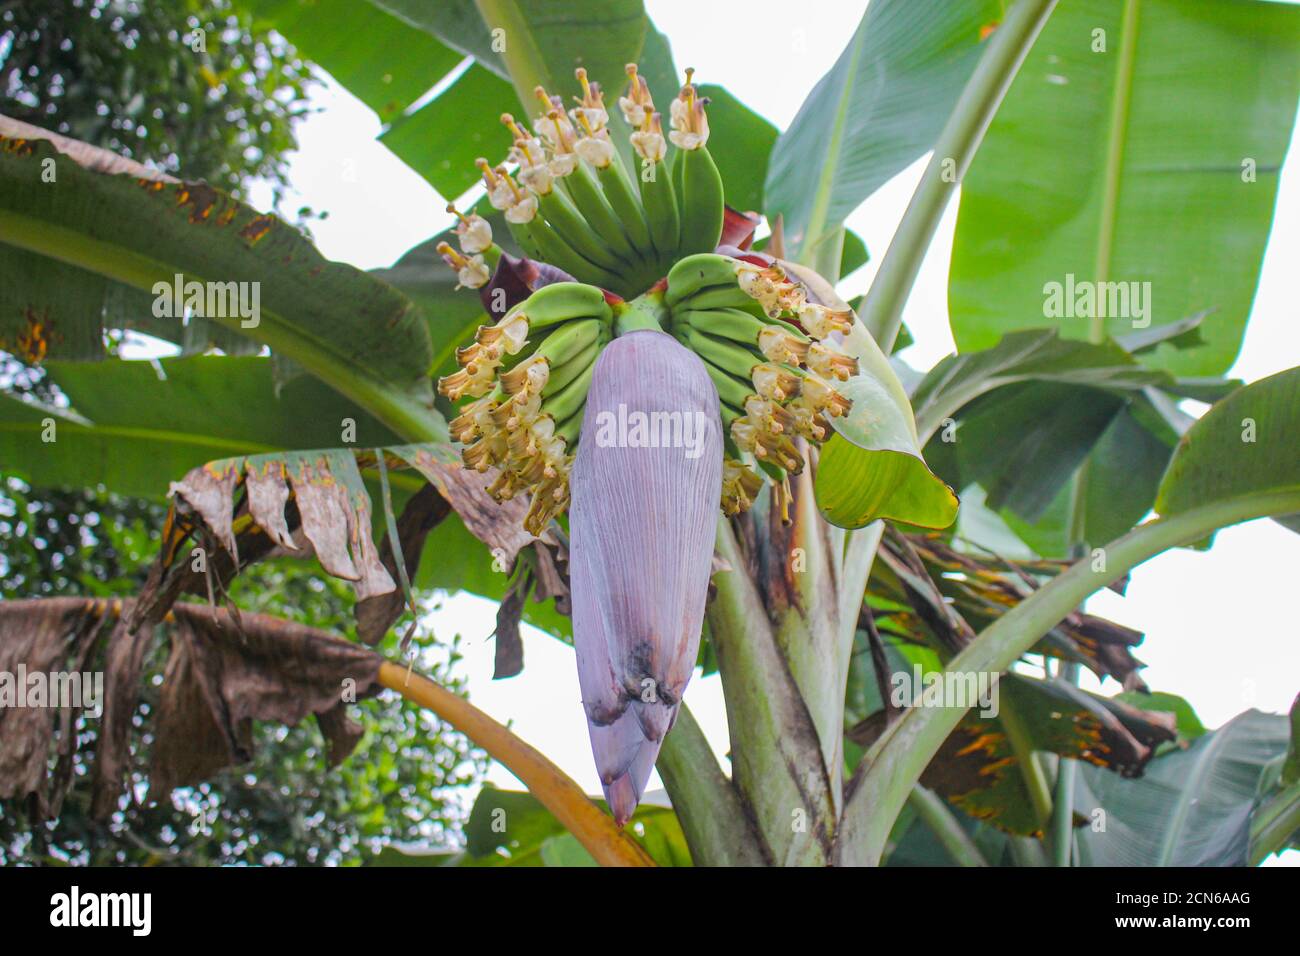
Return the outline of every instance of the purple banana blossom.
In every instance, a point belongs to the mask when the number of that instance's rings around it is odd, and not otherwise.
[[[722,436],[717,393],[700,359],[663,332],[645,330],[628,333],[608,345],[596,363],[571,480],[571,582],[574,632],[580,683],[596,763],[610,808],[620,826],[628,820],[639,801],[664,738],[672,725],[697,658],[711,565],[721,488]]]

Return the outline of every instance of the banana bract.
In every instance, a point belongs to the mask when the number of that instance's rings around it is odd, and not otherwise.
[[[631,332],[607,346],[595,365],[579,449],[571,471],[570,574],[579,675],[596,763],[614,816],[622,824],[636,806],[664,737],[672,725],[696,661],[707,593],[721,484],[722,440],[717,393],[701,361],[668,335],[651,330]]]

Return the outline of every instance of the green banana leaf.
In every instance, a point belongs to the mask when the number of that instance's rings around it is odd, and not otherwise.
[[[530,793],[501,790],[487,785],[476,800],[465,828],[466,851],[458,866],[596,866],[595,860]],[[683,832],[672,808],[643,801],[625,828],[660,866],[691,866],[691,858]]]
[[[112,360],[98,363],[48,363],[49,378],[68,398],[72,408],[48,408],[0,393],[0,463],[35,486],[107,487],[124,495],[160,500],[170,484],[195,467],[213,459],[296,448],[338,446],[351,437],[360,449],[392,444],[399,440],[377,420],[311,376],[300,376],[277,391],[269,357],[198,356],[147,361]],[[53,441],[43,441],[46,419],[54,421]]]
[[[1086,476],[1079,514],[1075,514],[1071,482],[1056,474],[1054,498],[1033,518],[1020,501],[1006,501],[999,514],[1009,527],[1041,557],[1068,558],[1076,542],[1091,547],[1115,539],[1142,521],[1151,512],[1159,483],[1175,451],[1178,435],[1150,428],[1144,415],[1145,401],[1139,397],[1119,407],[1081,460]],[[1068,400],[1075,405],[1086,405],[1096,393],[1082,388],[1070,394]],[[1032,487],[1042,463],[1034,462],[1025,484]]]
[[[468,174],[466,187],[478,176],[473,158],[505,153],[510,140],[497,120],[503,111],[533,117],[539,110],[533,87],[540,85],[566,99],[577,89],[574,70],[581,65],[604,90],[615,142],[625,147],[627,130],[615,102],[626,86],[625,64],[637,62],[664,114],[679,85],[667,40],[651,25],[640,0],[552,0],[544,4],[499,0],[474,4],[471,0],[425,3],[414,0],[370,0],[412,27],[474,58],[477,63],[443,93],[393,124],[380,140],[448,197],[459,194],[438,184],[457,165]]]
[[[986,502],[1037,555],[1062,558],[1071,552],[1074,534],[1096,545],[1119,536],[1146,517],[1177,442],[1192,420],[1176,408],[1179,396],[1203,395],[1202,386],[1141,364],[1127,348],[1147,350],[1165,341],[1183,340],[1185,347],[1194,347],[1205,316],[1199,315],[1117,342],[1109,340],[1099,344],[1061,338],[1055,328],[1009,332],[993,348],[947,357],[930,371],[912,394],[920,434],[928,440],[924,452],[933,469],[953,487],[964,489],[977,482],[988,492]],[[1074,514],[1071,479],[1081,464],[1087,464],[1081,514]],[[1238,383],[1221,382],[1220,388],[1230,390]]]
[[[447,197],[457,197],[479,180],[474,159],[489,149],[483,136],[490,131],[499,135],[498,115],[519,108],[515,93],[472,0],[411,5],[413,13],[426,9],[453,30],[462,22],[471,26],[454,30],[464,42],[450,43],[416,24],[400,4],[369,3],[362,0],[251,0],[253,11],[376,113],[385,125],[379,140]],[[467,67],[462,65],[468,55],[478,60]],[[426,102],[426,95],[437,88],[438,96]]]
[[[1090,821],[1076,831],[1080,862],[1090,866],[1239,866],[1247,863],[1251,815],[1258,804],[1261,782],[1268,766],[1285,753],[1288,736],[1288,719],[1251,710],[1236,717],[1223,726],[1198,738],[1187,750],[1172,750],[1151,761],[1141,779],[1124,779],[1086,765],[1080,766],[1074,803],[1077,812]]]
[[[1300,444],[1297,439],[1300,409],[1300,368],[1293,368],[1252,383],[1219,402],[1189,429],[1160,486],[1154,509],[1163,516],[1174,515],[1209,501],[1243,497],[1293,487],[1300,478]]]
[[[1168,324],[1200,310],[1214,309],[1201,328],[1202,346],[1181,349],[1168,342],[1143,356],[1144,363],[1188,376],[1221,375],[1235,360],[1251,308],[1300,91],[1300,7],[1250,0],[1061,0],[1014,81],[962,185],[949,288],[950,319],[960,352],[991,347],[1009,330],[1042,325],[1050,317],[1068,338],[1088,338],[1091,321],[1087,315],[1049,315],[1049,293],[1066,295],[1067,283],[1137,283],[1116,288],[1115,314],[1097,318],[1102,330],[1113,336]],[[1123,308],[1122,291],[1143,297]]]
[[[784,215],[788,257],[805,262],[814,262],[820,240],[833,236],[843,219],[888,180],[931,148],[977,61],[986,31],[1001,19],[1004,4],[996,0],[953,3],[948,0],[873,0],[844,52],[810,94],[786,132],[776,141],[767,174],[766,213]]]
[[[24,301],[24,308],[0,311],[0,345],[29,360],[87,357],[85,342],[102,336],[106,285],[151,294],[157,306],[180,277],[186,282],[234,283],[258,313],[207,316],[232,331],[267,345],[371,410],[408,423],[411,430],[429,435],[440,426],[428,373],[433,354],[424,317],[400,292],[352,267],[324,259],[301,233],[270,215],[261,214],[208,185],[147,177],[145,170],[102,150],[61,138],[58,149],[34,128],[0,119],[0,242],[30,255],[29,268],[6,282],[6,299]],[[56,297],[39,297],[50,288],[48,270],[62,285]],[[179,330],[184,321],[177,316],[171,320]]]
[[[288,39],[302,56],[320,66],[388,123],[401,114],[458,66],[466,54],[444,44],[374,4],[352,0],[248,0],[254,15]]]
[[[1113,389],[1139,389],[1149,385],[1172,384],[1172,378],[1165,373],[1144,367],[1123,348],[1112,342],[1098,344],[1062,339],[1053,327],[1009,333],[989,349],[949,356],[933,367],[911,395],[920,434],[928,440],[944,421],[984,394],[1017,382],[1044,381]]]

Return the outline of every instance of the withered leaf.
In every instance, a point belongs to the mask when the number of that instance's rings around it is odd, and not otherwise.
[[[408,580],[413,580],[418,570],[427,535],[450,513],[450,505],[433,484],[427,484],[408,500],[396,522],[399,546]],[[405,597],[398,589],[358,600],[354,610],[359,637],[368,644],[376,644],[403,612]],[[396,554],[386,533],[379,550],[384,568],[392,578],[398,578]]]
[[[65,706],[17,706],[17,700],[0,707],[0,798],[26,800],[37,818],[44,819],[56,814],[70,779],[70,760],[76,742],[74,725],[81,707]],[[62,599],[0,601],[0,671],[12,677],[14,691],[20,678],[58,673],[79,673],[101,629],[106,602]],[[52,745],[57,749],[58,763],[53,779],[46,779]]]
[[[172,787],[199,781],[225,766],[251,759],[253,720],[268,720],[296,726],[307,714],[339,713],[326,719],[337,730],[346,698],[359,699],[373,690],[383,657],[370,650],[311,627],[263,615],[243,615],[241,634],[226,610],[194,605],[176,605],[171,657],[164,677],[155,734],[151,795],[169,792]]]
[[[130,762],[130,740],[133,716],[137,709],[144,662],[153,643],[154,627],[146,624],[132,633],[125,615],[118,620],[108,640],[105,655],[105,677],[103,709],[92,779],[92,818],[106,819],[116,808]]]
[[[525,604],[532,587],[532,575],[524,568],[511,584],[499,605],[496,617],[495,640],[494,680],[503,679],[515,676],[523,670],[523,649],[520,631],[520,622]]]
[[[169,495],[175,499],[178,507],[190,509],[200,517],[233,559],[238,562],[238,553],[232,529],[234,488],[241,476],[241,462],[233,460],[212,462],[191,470],[182,480],[171,484]]]
[[[178,785],[196,782],[251,756],[253,721],[275,721],[294,726],[310,713],[316,716],[328,743],[331,764],[344,758],[360,738],[360,727],[347,717],[346,704],[376,692],[381,655],[315,628],[260,614],[242,614],[237,622],[229,610],[177,603],[166,630],[172,643],[154,719],[150,792],[156,798]],[[116,810],[131,761],[133,726],[145,664],[156,632],[147,624],[133,632],[128,625],[130,603],[72,597],[0,602],[0,672],[25,674],[83,671],[100,660],[104,669],[103,706],[90,776],[92,815],[102,820]],[[0,707],[0,798],[25,799],[40,819],[56,816],[72,775],[77,744],[76,723],[82,707],[66,706]]]

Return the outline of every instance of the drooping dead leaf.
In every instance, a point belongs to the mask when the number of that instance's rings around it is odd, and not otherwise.
[[[975,635],[1034,591],[1041,577],[1058,574],[1069,565],[1063,562],[1018,562],[957,551],[938,534],[903,534],[893,530],[885,536],[871,578],[868,592],[912,607],[914,619],[895,612],[888,616],[889,625],[950,652],[958,651]],[[1143,640],[1143,633],[1094,615],[1072,611],[1035,647],[1036,652],[1084,664],[1100,678],[1113,677],[1127,690],[1147,690],[1138,673],[1143,664],[1130,651]],[[880,619],[881,628],[886,630],[886,619]]]
[[[1176,740],[1175,717],[1171,713],[1142,710],[1124,703],[1094,695],[1060,681],[1044,681],[1006,673],[998,684],[999,707],[1013,707],[1031,735],[1032,748],[1091,763],[1126,777],[1139,777],[1160,743]],[[984,717],[976,704],[947,739],[920,779],[923,785],[939,793],[970,816],[988,821],[1007,831],[1022,834],[1038,833],[1039,827],[1017,758],[998,716]],[[886,727],[887,714],[881,710],[849,730],[850,739],[867,748]]]
[[[494,635],[495,641],[494,680],[514,677],[523,670],[523,649],[520,626],[524,606],[532,589],[533,579],[530,569],[525,568],[520,570],[498,606]]]
[[[392,449],[433,484],[448,501],[474,536],[485,543],[502,566],[509,567],[520,550],[535,539],[522,525],[529,503],[523,496],[499,504],[484,489],[496,477],[493,469],[481,474],[465,468],[459,460],[438,455],[428,446],[406,446]]]
[[[163,683],[156,726],[150,796],[165,794],[175,786],[200,782],[225,766],[251,760],[253,721],[276,721],[293,727],[309,714],[328,715],[321,729],[330,736],[331,754],[337,758],[341,747],[358,737],[345,723],[344,705],[367,695],[374,686],[383,657],[370,650],[311,627],[263,615],[242,615],[238,629],[228,611],[194,605],[175,606],[172,648]]]
[[[320,630],[265,615],[244,613],[236,620],[229,610],[178,603],[164,629],[172,642],[153,725],[151,796],[160,799],[174,786],[197,782],[228,766],[251,758],[253,721],[276,721],[292,726],[314,713],[329,744],[331,764],[343,759],[359,740],[360,728],[346,715],[346,705],[378,691],[377,676],[384,659],[373,651]],[[89,673],[93,661],[103,667],[103,697],[92,770],[92,816],[103,819],[116,809],[131,762],[131,744],[145,662],[157,631],[146,625],[132,632],[126,624],[131,602],[73,598],[0,602],[0,673],[21,674]],[[56,816],[71,779],[77,744],[76,722],[88,700],[62,702],[59,706],[0,706],[0,797],[25,800],[40,820]]]
[[[44,819],[56,814],[71,776],[61,769],[67,765],[75,748],[75,723],[85,699],[60,705],[48,695],[50,676],[77,674],[102,625],[103,609],[93,602],[53,599],[45,600],[0,602],[0,672],[6,679],[0,687],[0,798],[26,800],[37,818]],[[46,773],[53,750],[57,755],[57,766],[52,778]]]
[[[116,807],[130,764],[130,741],[133,717],[137,709],[144,664],[154,639],[154,628],[150,624],[131,632],[126,616],[118,619],[108,640],[105,655],[105,679],[103,709],[95,761],[92,773],[92,818],[106,819]]]
[[[374,545],[371,501],[360,473],[382,454],[387,468],[412,468],[434,486],[397,534],[409,578],[413,576],[426,535],[452,508],[504,566],[511,566],[521,549],[538,540],[522,528],[527,501],[498,503],[484,490],[494,476],[466,470],[450,445],[428,443],[373,450],[328,450],[279,453],[212,462],[195,469],[172,485],[173,505],[164,532],[159,558],[132,614],[132,627],[160,620],[183,593],[220,597],[238,570],[264,558],[285,555],[316,557],[327,573],[352,582],[358,597],[357,613],[363,639],[376,642],[400,613],[405,598],[396,585],[397,566],[386,544],[382,550]],[[194,546],[198,547],[202,561],[195,561]]]
[[[426,485],[408,501],[396,522],[398,542],[397,549],[402,557],[408,581],[416,576],[427,535],[449,514],[450,504],[433,485]],[[398,589],[358,600],[354,610],[359,637],[368,644],[376,644],[401,614],[405,604],[405,597]],[[392,542],[386,533],[379,549],[384,568],[392,578],[398,578],[397,561]]]
[[[571,614],[571,597],[569,583],[569,556],[567,538],[551,529],[543,538],[533,542],[536,578],[535,600],[539,602],[554,598],[556,611],[567,616]]]
[[[232,459],[209,463],[191,470],[182,480],[171,484],[169,494],[182,514],[192,512],[203,522],[234,561],[238,565],[238,553],[232,526],[234,506],[233,493],[236,483],[241,477],[242,463]]]

